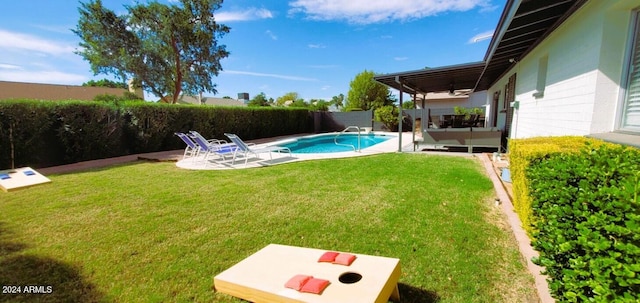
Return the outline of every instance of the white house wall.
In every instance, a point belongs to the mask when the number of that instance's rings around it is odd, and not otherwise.
[[[640,4],[635,0],[598,0],[588,2],[533,50],[523,58],[507,73],[490,88],[487,95],[490,104],[494,91],[501,91],[499,109],[504,105],[504,88],[510,76],[516,73],[516,99],[519,103],[519,108],[514,113],[509,138],[523,138],[541,136],[584,135],[615,130],[619,102],[621,75],[622,75],[632,9]],[[546,79],[542,98],[532,96],[536,91],[540,58],[548,56]],[[498,117],[498,126],[504,129],[506,115],[503,111]]]
[[[461,107],[470,108],[476,108],[474,107],[484,108],[486,100],[486,91],[481,91],[479,92],[475,92],[470,94],[468,98],[460,99],[434,99],[426,101],[425,108],[429,108],[438,112],[449,112],[453,115],[453,108],[457,106]],[[420,109],[420,103],[416,106]]]

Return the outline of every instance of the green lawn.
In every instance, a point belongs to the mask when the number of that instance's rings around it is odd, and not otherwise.
[[[479,162],[466,158],[404,154],[385,154],[355,158],[299,162],[258,169],[219,171],[191,171],[179,169],[172,163],[138,163],[70,174],[49,176],[53,183],[7,193],[0,193],[0,285],[51,285],[53,294],[20,296],[0,294],[0,302],[195,302],[236,302],[240,300],[213,291],[212,277],[270,243],[309,247],[399,258],[401,262],[400,295],[404,302],[537,302],[534,285],[503,216],[493,204],[494,191]]]

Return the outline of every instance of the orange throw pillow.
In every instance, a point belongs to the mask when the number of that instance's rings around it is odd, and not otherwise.
[[[316,294],[321,294],[324,290],[329,284],[330,283],[328,280],[312,278],[310,280],[306,282],[300,291],[303,292],[311,293]]]
[[[336,256],[334,261],[332,262],[335,264],[339,264],[349,266],[356,258],[356,256],[352,254],[341,253]]]
[[[337,252],[333,252],[327,251],[329,252],[326,252],[319,258],[318,262],[334,262],[335,258],[340,254]]]
[[[289,280],[285,285],[285,287],[294,289],[298,291],[300,291],[307,282],[313,278],[312,276],[304,275],[296,275],[290,279]]]

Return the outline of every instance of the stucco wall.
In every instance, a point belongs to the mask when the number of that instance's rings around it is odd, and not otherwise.
[[[88,87],[68,85],[60,85],[1,81],[0,82],[0,100],[9,99],[19,99],[23,98],[30,99],[55,100],[93,100],[97,95],[106,94],[121,96],[128,90],[114,88],[96,87]],[[136,94],[143,99],[143,93],[140,89]]]
[[[635,0],[603,0],[588,2],[533,50],[518,62],[506,75],[490,88],[487,96],[492,96],[494,91],[501,90],[501,106],[504,99],[504,87],[510,75],[517,72],[516,89],[516,99],[519,103],[519,110],[515,111],[509,136],[513,138],[523,138],[539,136],[584,135],[615,130],[617,113],[619,109],[620,85],[629,33],[629,25],[632,8],[639,6]],[[540,58],[548,56],[546,79],[542,97],[533,97],[537,87]],[[505,115],[501,114],[498,120],[498,125],[504,125]]]
[[[450,114],[453,114],[453,108],[457,106],[468,108],[480,107],[484,107],[486,100],[486,91],[485,91],[471,93],[468,98],[458,99],[453,98],[449,99],[439,99],[427,100],[425,103],[425,108],[429,108],[436,111],[441,112],[446,111],[450,111]],[[417,105],[420,107],[420,104]]]

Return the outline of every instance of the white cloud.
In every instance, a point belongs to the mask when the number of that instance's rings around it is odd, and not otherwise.
[[[317,49],[322,48],[326,48],[326,46],[322,44],[308,44],[308,47],[311,48]]]
[[[10,64],[6,64],[0,63],[0,69],[7,69],[16,70],[22,69],[22,67],[15,65]]]
[[[56,33],[63,34],[76,35],[72,33],[72,29],[75,29],[75,25],[73,26],[61,26],[43,25],[35,24],[30,26],[32,26],[32,27],[51,32]]]
[[[65,43],[43,39],[39,37],[20,33],[12,32],[0,29],[0,48],[15,50],[23,50],[34,51],[47,54],[56,55],[66,55],[73,54],[75,47]]]
[[[492,30],[490,31],[488,31],[481,33],[478,34],[469,39],[468,43],[472,44],[475,43],[480,42],[485,40],[490,39],[493,37],[494,31]]]
[[[274,74],[261,73],[251,72],[241,71],[229,70],[225,70],[220,73],[232,74],[241,75],[245,75],[261,77],[268,77],[282,79],[286,80],[301,81],[318,81],[316,80],[318,79],[295,76],[284,75]]]
[[[400,1],[378,0],[296,0],[289,2],[291,8],[288,13],[292,14],[301,13],[307,15],[309,19],[320,20],[345,20],[352,23],[364,24],[395,21],[399,20],[402,21],[426,17],[449,11],[467,11],[476,8],[483,10],[490,8],[490,0],[404,0]]]
[[[278,40],[278,37],[270,30],[268,30],[264,33],[266,34],[273,40]]]
[[[13,71],[15,70],[8,71],[0,70],[0,80],[19,82],[38,83],[61,84],[71,84],[76,85],[87,81],[88,77],[81,75],[62,72],[54,71]]]
[[[216,22],[222,22],[245,21],[249,21],[259,19],[268,19],[273,18],[273,13],[266,9],[250,8],[245,10],[239,11],[230,11],[220,12],[214,15]]]
[[[492,5],[489,3],[485,4],[480,10],[481,13],[491,12],[497,10],[501,8],[501,6],[499,5]]]

